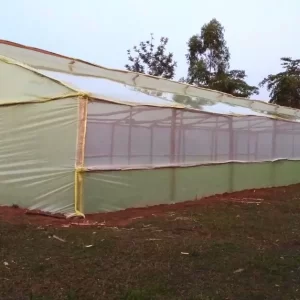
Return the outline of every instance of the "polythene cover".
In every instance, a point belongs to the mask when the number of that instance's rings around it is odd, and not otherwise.
[[[0,110],[0,134],[1,138],[0,149],[0,205],[10,205],[14,204],[32,209],[38,209],[50,212],[74,213],[74,167],[75,163],[78,111],[78,99],[70,98],[41,103],[6,106],[2,106]]]
[[[17,62],[0,59],[0,105],[13,103],[34,102],[67,96],[71,94],[75,94],[76,92],[69,88],[64,86],[55,80],[53,80],[23,66],[17,64]]]
[[[195,97],[167,92],[162,92],[158,90],[153,90],[129,86],[116,81],[103,78],[93,78],[81,76],[77,76],[56,72],[42,71],[42,73],[56,79],[66,83],[69,86],[86,93],[89,93],[93,98],[106,100],[119,103],[141,105],[151,105],[165,107],[179,107],[177,106],[193,108],[198,110],[220,114],[254,115],[267,116],[271,116],[263,112],[254,111],[250,108],[247,108],[236,105],[231,105],[224,103],[218,103],[207,98],[203,97]]]
[[[70,74],[78,76],[93,77],[107,79],[121,83],[139,89],[144,89],[156,91],[163,93],[169,93],[173,95],[187,96],[193,98],[206,99],[218,103],[222,102],[230,105],[242,107],[261,113],[266,113],[279,116],[284,118],[285,116],[299,119],[300,115],[300,110],[287,107],[273,105],[262,101],[255,101],[250,99],[234,97],[234,96],[220,92],[196,87],[156,77],[144,75],[122,70],[116,70],[107,68],[78,59],[49,52],[41,49],[37,49],[23,45],[18,44],[8,41],[0,40],[0,55],[11,57],[28,65],[34,68],[46,71],[53,71]]]

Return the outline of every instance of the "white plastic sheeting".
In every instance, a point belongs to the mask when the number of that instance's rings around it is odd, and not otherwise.
[[[78,100],[73,98],[41,103],[6,106],[0,107],[0,134],[1,138],[0,149],[0,203],[8,205],[14,204],[32,209],[38,209],[51,212],[74,213],[74,171],[76,151]]]
[[[66,74],[55,72],[44,71],[41,73],[66,83],[68,86],[72,86],[75,89],[88,94],[95,98],[112,101],[113,102],[120,103],[124,102],[125,104],[148,105],[168,107],[188,107],[203,111],[220,114],[252,115],[269,116],[266,114],[257,112],[251,109],[222,103],[218,103],[203,98],[178,95],[145,89],[139,89],[131,86],[125,85],[115,81],[101,78],[93,78]]]
[[[42,75],[29,68],[27,68],[19,63],[10,59],[6,58],[0,56],[0,105],[13,103],[32,102],[41,101],[53,98],[62,97],[67,96],[71,94],[75,94],[76,92],[56,81]]]

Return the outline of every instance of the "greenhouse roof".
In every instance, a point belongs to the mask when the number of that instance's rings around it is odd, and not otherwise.
[[[197,87],[165,79],[127,71],[107,68],[81,60],[3,40],[0,40],[0,61],[3,67],[1,80],[6,79],[8,75],[15,76],[15,72],[12,72],[12,65],[17,66],[30,71],[35,78],[31,80],[29,86],[16,82],[14,86],[19,85],[27,91],[18,102],[27,101],[33,94],[38,98],[54,98],[62,95],[66,97],[72,95],[85,94],[92,98],[112,102],[121,103],[127,105],[145,105],[165,107],[189,108],[217,114],[234,115],[252,115],[300,121],[300,110],[275,105],[260,101],[236,97],[220,92]],[[10,96],[8,88],[0,96],[2,104],[4,98],[9,102],[14,95],[14,90]],[[45,80],[48,80],[47,93],[44,92]],[[21,81],[19,75],[15,80]],[[10,68],[3,66],[7,64]]]

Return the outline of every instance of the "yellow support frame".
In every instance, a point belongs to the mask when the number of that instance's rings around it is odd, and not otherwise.
[[[85,147],[86,136],[87,122],[87,111],[88,97],[79,97],[78,121],[77,140],[76,165],[75,163],[75,193],[74,197],[75,203],[75,215],[84,217],[83,196],[83,172],[84,167]]]

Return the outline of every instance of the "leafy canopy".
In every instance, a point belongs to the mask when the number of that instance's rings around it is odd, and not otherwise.
[[[130,71],[148,74],[154,76],[162,77],[168,79],[173,79],[175,75],[175,71],[177,64],[173,57],[173,53],[169,52],[168,54],[166,49],[168,42],[168,38],[164,37],[160,38],[159,44],[155,49],[154,41],[154,37],[152,33],[150,39],[144,42],[140,42],[139,47],[135,46],[133,47],[133,51],[129,49],[127,51],[129,63],[125,65],[125,68]]]
[[[209,23],[203,25],[200,34],[193,35],[187,42],[188,50],[186,56],[188,67],[187,77],[179,80],[189,84],[220,91],[240,97],[249,97],[254,94],[258,94],[258,88],[247,84],[245,80],[246,74],[244,70],[230,70],[230,53],[224,35],[224,28],[216,19],[212,19]],[[132,50],[127,51],[129,63],[124,66],[127,70],[151,75],[169,79],[173,79],[175,75],[175,71],[177,64],[174,60],[173,53],[167,51],[168,38],[161,36],[158,46],[155,47],[153,34],[151,34],[150,39],[146,41],[140,42],[139,46],[134,46]],[[200,105],[204,100],[194,99],[175,95],[173,101],[189,103],[194,106]]]
[[[270,93],[270,102],[278,105],[290,107],[295,108],[300,108],[300,59],[293,59],[289,57],[282,57],[281,60],[281,64],[284,70],[277,74],[271,74],[262,80],[259,85],[262,87],[265,86]]]
[[[190,84],[193,84],[202,87],[208,88],[241,97],[249,97],[254,94],[258,94],[258,87],[248,85],[245,80],[246,74],[244,70],[230,70],[230,53],[225,40],[223,27],[216,19],[212,19],[209,23],[203,26],[200,34],[191,37],[188,42],[188,52],[186,56],[188,65],[188,70],[187,79],[181,79]]]

